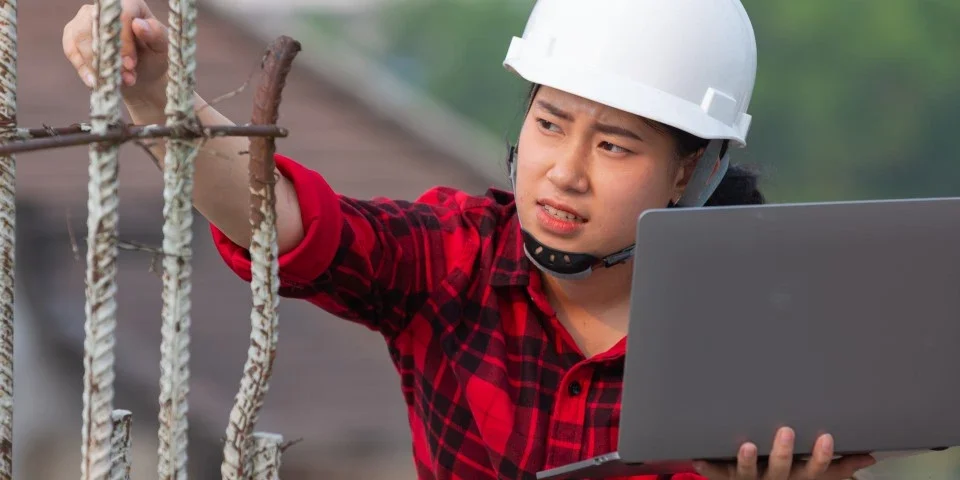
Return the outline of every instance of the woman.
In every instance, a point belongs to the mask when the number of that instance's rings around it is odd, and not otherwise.
[[[301,299],[382,333],[399,371],[410,417],[416,470],[422,479],[534,478],[535,472],[616,449],[635,219],[647,208],[762,203],[753,175],[743,169],[727,168],[727,145],[743,146],[751,118],[746,112],[754,82],[756,55],[752,27],[738,0],[572,2],[565,0],[539,0],[533,10],[523,37],[512,42],[504,65],[533,84],[517,147],[508,158],[514,193],[492,190],[480,197],[447,188],[433,188],[415,202],[353,199],[335,193],[321,175],[277,154],[280,270],[283,295]],[[247,177],[246,139],[222,138],[210,141],[196,162],[195,206],[212,224],[212,236],[225,261],[240,277],[250,280]],[[125,0],[123,97],[134,123],[164,122],[166,30],[141,0]],[[874,462],[869,456],[833,460],[831,436],[821,436],[808,463],[792,463],[792,430],[778,431],[768,468],[759,472],[756,445],[744,443],[733,466],[697,464],[698,473],[676,474],[674,479],[841,479]],[[86,5],[64,29],[64,52],[89,86],[92,9]],[[206,125],[231,123],[210,107],[198,111]]]

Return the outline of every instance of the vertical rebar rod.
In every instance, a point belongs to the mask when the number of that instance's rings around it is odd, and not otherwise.
[[[13,475],[13,456],[14,358],[15,234],[15,155],[0,156],[0,480],[10,480]],[[17,0],[0,0],[0,98],[0,139],[6,141],[16,136],[17,124]]]
[[[262,407],[273,365],[278,337],[278,276],[275,198],[275,143],[273,138],[251,138],[249,172],[251,196],[251,243],[249,248],[251,257],[251,288],[253,304],[251,311],[251,341],[235,403],[230,413],[224,449],[224,459],[221,469],[222,478],[226,480],[241,480],[249,478],[250,473],[247,468],[249,441]],[[263,61],[263,77],[256,93],[252,124],[272,124],[277,122],[281,93],[294,58],[300,49],[300,44],[288,37],[280,37],[270,48]]]
[[[250,480],[279,480],[279,472],[281,464],[281,455],[283,447],[283,436],[272,433],[255,432],[250,439],[250,447],[247,459]]]
[[[193,217],[192,204],[194,162],[197,151],[198,140],[169,138],[164,161],[163,290],[159,429],[158,472],[160,480],[181,480],[186,478],[189,376],[189,333],[191,321],[191,250]],[[197,12],[195,0],[169,0],[169,64],[167,90],[166,125],[174,129],[193,128],[197,125],[194,102],[196,59],[196,20]]]
[[[83,399],[82,418],[82,451],[81,480],[99,480],[108,478],[111,465],[112,407],[114,396],[114,353],[116,320],[118,202],[118,144],[100,142],[91,144],[89,170],[86,269],[86,286]],[[110,125],[119,122],[121,102],[120,90],[121,74],[120,41],[122,0],[95,0],[94,14],[93,59],[96,82],[91,98],[91,125],[93,133],[104,133]]]
[[[132,440],[131,436],[132,424],[132,412],[118,409],[113,411],[111,419],[113,428],[111,440],[111,468],[109,476],[109,480],[129,480],[131,471],[131,454]]]

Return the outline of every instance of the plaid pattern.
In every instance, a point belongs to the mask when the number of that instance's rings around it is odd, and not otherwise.
[[[512,194],[490,189],[485,196],[473,196],[448,188],[433,188],[414,203],[377,198],[366,202],[336,194],[320,175],[279,154],[276,161],[281,173],[293,182],[299,198],[306,236],[298,247],[280,258],[281,294],[286,297],[304,299],[336,315],[382,333],[399,372],[410,419],[415,466],[420,479],[534,479],[535,472],[615,450],[618,434],[625,340],[601,355],[586,359],[556,317],[543,290],[541,280],[524,256]],[[249,254],[212,226],[213,240],[229,267],[243,279],[250,281]],[[673,480],[693,480],[703,478],[693,474],[677,474]],[[656,480],[657,476],[642,476],[635,479]]]

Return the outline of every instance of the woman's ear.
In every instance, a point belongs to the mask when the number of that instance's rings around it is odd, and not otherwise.
[[[679,167],[676,172],[674,189],[675,191],[673,198],[674,203],[678,202],[690,180],[696,168],[697,163],[700,158],[705,152],[705,148],[701,148],[685,157],[679,159]]]

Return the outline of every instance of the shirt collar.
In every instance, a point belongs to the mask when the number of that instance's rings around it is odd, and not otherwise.
[[[525,254],[519,221],[514,203],[510,203],[504,214],[508,217],[500,233],[502,240],[498,242],[495,258],[490,277],[489,282],[493,287],[508,286],[524,286],[530,283],[531,265]]]

